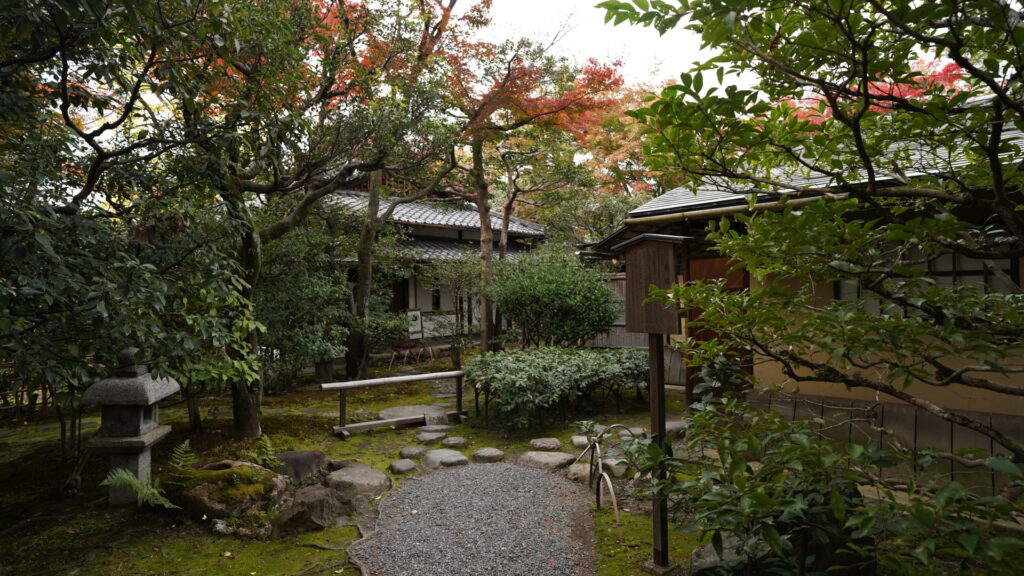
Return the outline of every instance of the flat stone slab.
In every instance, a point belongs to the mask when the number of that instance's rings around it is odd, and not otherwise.
[[[617,429],[618,434],[620,438],[633,437],[640,437],[646,435],[646,430],[642,427],[629,427],[628,430]]]
[[[443,432],[419,432],[417,435],[417,439],[422,442],[427,443],[434,443],[444,439],[447,437],[447,433]]]
[[[462,437],[450,437],[442,440],[441,442],[442,446],[449,448],[464,448],[469,446],[471,442],[467,439]]]
[[[556,438],[538,438],[530,441],[530,446],[536,450],[545,451],[557,451],[561,449],[561,442]]]
[[[376,470],[365,464],[353,461],[346,466],[329,474],[326,481],[327,486],[336,490],[344,501],[348,501],[358,505],[366,503],[391,488],[391,479],[381,471]]]
[[[607,472],[614,477],[618,478],[623,476],[627,470],[627,465],[618,463],[623,461],[617,458],[607,458],[602,460],[603,470]]]
[[[574,435],[571,439],[571,444],[576,448],[582,449],[587,447],[589,444],[588,438],[586,436],[578,435]]]
[[[435,449],[428,452],[424,455],[422,463],[424,469],[431,470],[445,467],[449,467],[465,465],[469,463],[468,458],[460,452],[449,449]]]
[[[584,484],[589,484],[590,466],[588,462],[578,462],[580,463],[571,464],[567,469],[566,475],[571,480]]]
[[[688,422],[682,421],[670,421],[666,423],[666,434],[671,437],[680,438],[684,436],[689,424]]]
[[[417,467],[416,463],[409,459],[401,459],[390,463],[389,468],[392,473],[399,474],[406,474],[415,471]]]
[[[453,426],[445,424],[441,424],[439,425],[428,425],[422,426],[417,429],[420,432],[450,432],[454,430]]]
[[[446,413],[444,409],[436,406],[424,405],[414,405],[410,406],[403,406],[388,408],[379,413],[380,419],[385,420],[400,418],[422,416],[437,418],[446,418]]]
[[[505,457],[505,453],[499,449],[491,447],[482,447],[473,452],[473,461],[479,463],[493,463],[502,461]]]
[[[562,452],[529,451],[522,454],[518,460],[518,464],[525,466],[547,470],[554,470],[562,468],[572,463],[576,458],[576,456],[568,453]]]
[[[420,459],[430,448],[427,446],[408,446],[401,449],[400,456],[404,459]]]

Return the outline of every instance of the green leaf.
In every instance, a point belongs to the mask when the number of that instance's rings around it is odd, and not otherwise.
[[[986,460],[985,465],[993,470],[1007,474],[1008,474],[1016,478],[1024,478],[1020,467],[1012,461],[1002,458],[997,458],[993,457]]]

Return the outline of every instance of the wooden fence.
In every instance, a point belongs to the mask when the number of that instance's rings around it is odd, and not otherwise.
[[[754,394],[749,398],[752,404],[777,411],[788,419],[796,421],[820,419],[825,423],[816,426],[822,434],[836,441],[865,444],[874,443],[885,446],[890,440],[883,431],[890,430],[903,446],[915,452],[930,448],[938,452],[951,452],[968,451],[971,457],[1007,456],[1008,452],[988,437],[969,429],[949,422],[916,407],[904,404],[853,400],[819,396],[779,394]],[[984,467],[969,468],[951,461],[942,461],[928,468],[930,474],[940,474],[971,488],[976,493],[987,495],[998,493],[1010,480],[1009,476]],[[1016,439],[1024,439],[1024,417],[965,411],[956,412],[988,425]],[[911,474],[912,470],[898,470],[901,475]]]

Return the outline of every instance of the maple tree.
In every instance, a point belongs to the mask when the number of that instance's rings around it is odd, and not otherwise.
[[[445,182],[447,191],[474,202],[480,215],[481,228],[480,253],[482,282],[487,283],[493,276],[494,231],[490,219],[494,188],[504,185],[503,219],[506,227],[519,194],[562,184],[542,176],[527,184],[519,175],[521,169],[550,151],[538,146],[537,130],[549,130],[577,135],[593,123],[597,111],[609,106],[622,83],[615,64],[602,64],[592,59],[580,68],[570,66],[565,60],[551,56],[544,47],[525,40],[509,41],[499,44],[454,34],[447,52],[449,64],[455,73],[450,78],[448,90],[456,117],[466,125],[463,146],[453,152],[455,171]],[[490,299],[483,297],[481,303],[481,347],[489,349],[495,336],[494,310]],[[533,137],[526,136],[526,130],[534,130]],[[484,20],[473,20],[478,27]]]

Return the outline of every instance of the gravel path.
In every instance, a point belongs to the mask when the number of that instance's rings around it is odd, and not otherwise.
[[[375,532],[350,546],[349,552],[365,569],[365,573],[383,576],[584,576],[594,574],[592,520],[588,511],[588,495],[581,487],[559,476],[539,470],[500,463],[470,465],[444,469],[407,480],[383,500]]]

